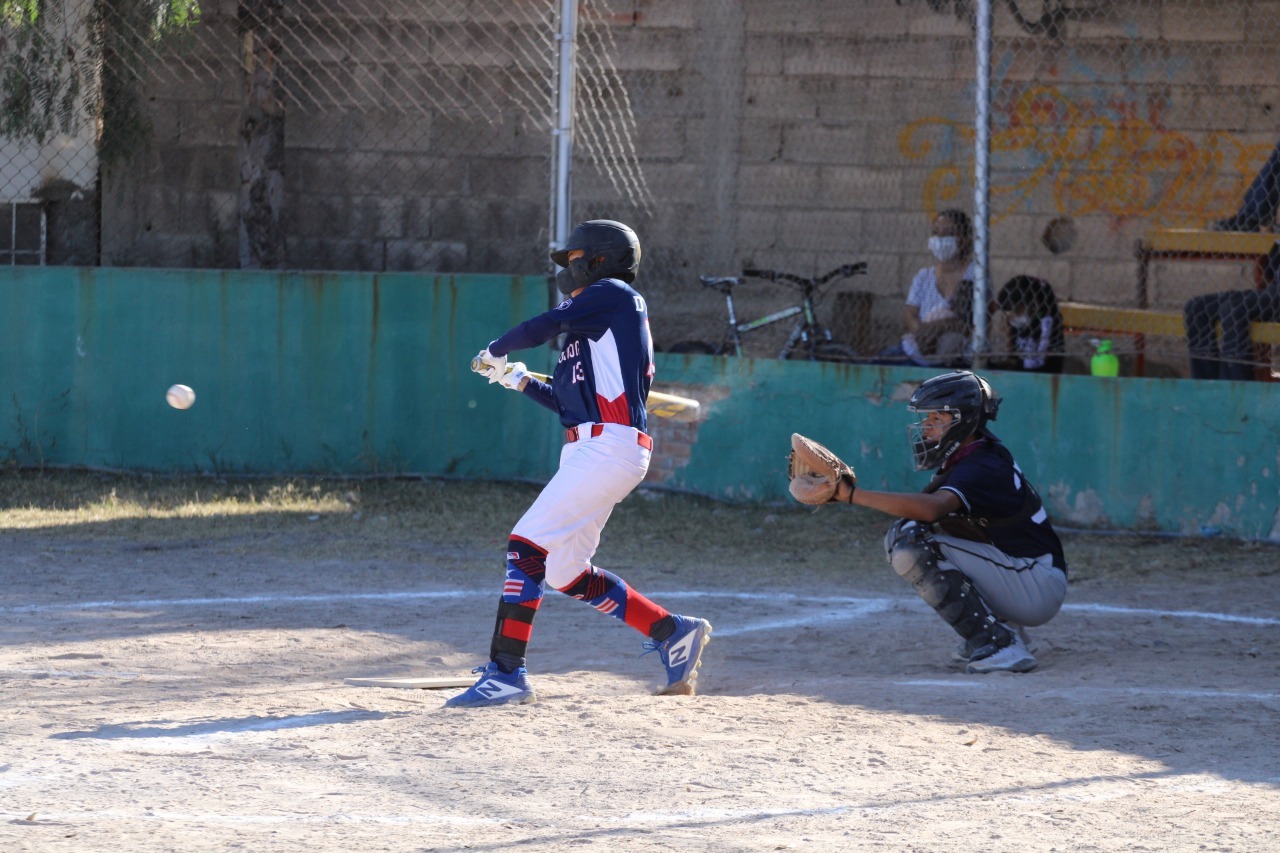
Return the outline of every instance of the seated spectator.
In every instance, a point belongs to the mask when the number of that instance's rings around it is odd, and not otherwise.
[[[904,333],[899,344],[879,352],[877,361],[881,363],[907,363],[925,366],[965,366],[971,361],[972,299],[975,272],[973,264],[973,230],[970,218],[961,210],[943,210],[933,221],[927,246],[938,263],[919,269],[911,283],[904,308]]]
[[[1190,371],[1193,379],[1250,380],[1254,374],[1253,343],[1250,336],[1250,322],[1280,322],[1280,239],[1266,256],[1263,269],[1264,287],[1260,289],[1224,291],[1193,297],[1184,305],[1184,317],[1190,360]],[[1216,335],[1216,326],[1221,327],[1221,340]]]
[[[1000,291],[996,300],[997,308],[1005,314],[1005,338],[1010,357],[1003,361],[993,361],[992,366],[1001,369],[1054,373],[1062,373],[1065,347],[1064,325],[1054,290],[1046,280],[1021,274],[1009,280]]]
[[[1267,227],[1275,227],[1277,210],[1280,206],[1280,143],[1275,148],[1244,194],[1241,205],[1235,214],[1212,224],[1212,230],[1229,231],[1257,231]]]

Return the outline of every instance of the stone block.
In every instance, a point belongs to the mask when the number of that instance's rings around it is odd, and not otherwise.
[[[1243,30],[1243,39],[1248,43],[1273,47],[1280,39],[1280,3],[1275,0],[1254,0],[1246,6],[1246,24]]]
[[[695,17],[705,13],[697,7],[705,4],[697,4],[689,3],[684,0],[635,0],[634,15],[635,24],[642,29],[657,28],[683,29],[688,30],[694,29]]]
[[[635,147],[645,160],[675,160],[683,158],[690,158],[692,152],[698,150],[693,144],[693,140],[703,140],[707,131],[705,120],[680,117],[663,116],[650,118],[637,122],[635,136]]]
[[[613,67],[619,71],[674,72],[683,70],[689,62],[689,46],[693,40],[690,31],[642,29],[623,29],[613,31],[613,38],[616,48],[610,57]]]
[[[803,80],[789,77],[765,77],[753,75],[746,79],[743,114],[746,119],[794,120],[798,121],[813,120],[817,118],[817,103],[807,90]]]
[[[1280,59],[1277,55],[1276,42],[1267,45],[1253,44],[1223,49],[1218,60],[1219,80],[1224,86],[1247,86],[1269,87],[1274,91],[1280,76]]]
[[[822,170],[819,166],[777,162],[745,166],[739,171],[738,198],[749,199],[754,204],[775,207],[809,204],[820,195],[820,178]]]
[[[799,163],[836,164],[848,161],[850,152],[865,151],[867,127],[859,123],[853,123],[833,125],[792,122],[784,129],[782,155],[783,161]]]
[[[432,48],[429,56],[432,64],[468,68],[502,67],[510,64],[525,41],[523,37],[515,36],[508,30],[471,22],[456,23],[438,22],[429,26]]]
[[[1122,258],[1114,260],[1098,260],[1086,259],[1075,262],[1072,267],[1071,278],[1067,288],[1073,299],[1097,304],[1132,307],[1137,305],[1136,263]]]
[[[754,250],[768,250],[776,248],[779,242],[778,227],[778,217],[772,209],[744,205],[738,212],[735,240],[741,251]]]
[[[858,166],[823,166],[821,170],[819,189],[815,197],[817,201],[831,208],[851,207],[863,210],[898,210],[906,203],[900,170],[873,168]]]
[[[928,261],[927,240],[931,223],[929,217],[921,211],[895,210],[869,212],[862,218],[862,228],[853,234],[860,236],[863,246],[872,247],[881,252],[897,252],[903,254],[911,272]]]
[[[1245,3],[1190,4],[1181,2],[1168,2],[1160,5],[1160,37],[1167,41],[1190,44],[1207,43],[1236,42],[1246,30]]]
[[[157,229],[192,235],[220,235],[220,239],[238,240],[239,216],[239,196],[237,192],[222,191],[218,192],[184,192],[163,207],[151,211],[146,228],[150,230],[153,222]],[[180,206],[178,215],[173,215],[170,206],[175,202]]]
[[[698,115],[706,106],[700,93],[704,91],[702,80],[690,70],[644,74],[644,82],[638,82],[628,93],[634,114],[638,116],[685,116]]]
[[[908,31],[911,20],[921,16],[909,3],[882,3],[875,0],[863,0],[855,3],[827,4],[822,30],[826,34],[848,37],[859,40],[900,38]]]
[[[467,187],[470,193],[481,198],[505,198],[546,201],[549,191],[549,174],[545,160],[527,159],[486,158],[467,161],[465,166],[468,177]]]
[[[387,241],[385,247],[385,269],[389,271],[433,271],[461,269],[466,255],[466,243],[454,241],[436,241],[400,239]]]
[[[782,44],[784,75],[801,77],[810,76],[860,77],[871,74],[876,53],[865,49],[867,43],[815,34],[783,37]]]
[[[834,211],[794,209],[785,209],[779,212],[779,229],[780,245],[796,250],[818,251],[823,250],[836,251],[846,246],[859,234],[865,234],[867,216],[863,212],[855,210]]]
[[[287,197],[285,216],[286,232],[291,235],[301,237],[337,237],[349,234],[352,220],[350,197],[326,195],[318,192],[306,193],[296,193],[290,192]]]
[[[744,119],[741,140],[739,144],[739,157],[742,163],[767,163],[779,160],[782,155],[782,143],[784,124],[780,121],[769,119],[749,119]]]
[[[234,147],[240,145],[241,133],[241,111],[239,105],[222,102],[201,101],[182,105],[175,104],[171,109],[161,110],[179,118],[178,134],[175,140],[182,144],[202,146]],[[286,141],[288,123],[286,119]]]
[[[859,53],[867,68],[867,75],[882,78],[909,79],[923,81],[955,81],[973,79],[975,64],[969,42],[954,40],[943,41],[924,39],[867,41],[859,45]]]
[[[774,33],[751,33],[746,37],[744,51],[745,72],[750,75],[769,77],[782,75],[785,37]]]
[[[1223,290],[1253,290],[1256,286],[1253,277],[1253,266],[1251,261],[1162,260],[1151,264],[1148,293],[1151,307],[1167,310],[1179,310],[1185,302],[1193,296]]]
[[[948,3],[937,11],[928,13],[923,8],[914,14],[909,14],[903,22],[905,33],[911,36],[933,39],[962,40],[972,41],[973,30],[967,17],[956,14]],[[1003,26],[1002,15],[994,11],[998,4],[993,4],[992,28],[994,36],[997,32],[1003,35],[1012,31]]]
[[[819,33],[823,31],[824,23],[829,13],[824,3],[799,3],[792,0],[754,0],[746,6],[748,32],[781,33]]]
[[[290,191],[311,192],[323,187],[334,193],[344,193],[349,191],[348,160],[340,154],[305,151],[291,151],[286,168],[286,180]]]
[[[968,173],[972,173],[973,143],[969,127],[960,122],[927,120],[923,122],[895,125],[876,123],[867,126],[867,140],[863,158],[864,165],[887,166],[929,171],[942,167],[957,167]]]

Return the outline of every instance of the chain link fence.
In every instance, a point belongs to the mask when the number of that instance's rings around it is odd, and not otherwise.
[[[1105,340],[1098,370],[1153,376],[1266,377],[1280,314],[1269,266],[1280,178],[1280,2],[1256,0],[996,0],[992,15],[990,192],[988,246],[988,340],[977,354],[968,333],[976,311],[961,222],[940,212],[974,213],[976,5],[972,0],[581,0],[579,12],[572,219],[612,217],[633,224],[645,246],[642,276],[658,346],[719,341],[728,319],[723,295],[699,284],[699,275],[735,275],[752,268],[811,276],[864,260],[868,274],[835,280],[822,291],[817,315],[858,358],[1088,372]],[[538,273],[547,271],[560,0],[0,0],[0,264],[32,263]],[[798,291],[757,277],[735,289],[740,321],[799,305]],[[775,356],[792,323],[782,320],[746,334],[747,353]],[[961,256],[939,261],[929,237],[955,237]]]

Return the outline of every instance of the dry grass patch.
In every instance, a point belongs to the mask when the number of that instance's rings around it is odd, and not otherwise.
[[[198,543],[204,547],[232,547],[239,551],[339,558],[418,559],[435,554],[468,555],[487,561],[505,547],[507,534],[538,493],[540,484],[426,479],[363,480],[289,477],[224,478],[62,471],[8,471],[0,473],[0,530],[7,534],[83,542]],[[877,513],[832,506],[815,511],[793,504],[730,504],[699,496],[640,489],[619,506],[605,530],[599,553],[600,565],[617,569],[640,568],[738,588],[749,574],[760,584],[802,582],[893,586],[898,583],[885,563],[881,539],[890,519]],[[1070,534],[1063,537],[1076,583],[1170,575],[1208,580],[1228,576],[1264,576],[1280,573],[1276,546],[1232,540],[1113,535]]]

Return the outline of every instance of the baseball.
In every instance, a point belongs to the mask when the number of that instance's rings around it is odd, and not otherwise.
[[[169,405],[177,409],[188,409],[195,403],[195,392],[188,386],[180,384],[175,384],[169,388],[166,394],[166,399]]]

